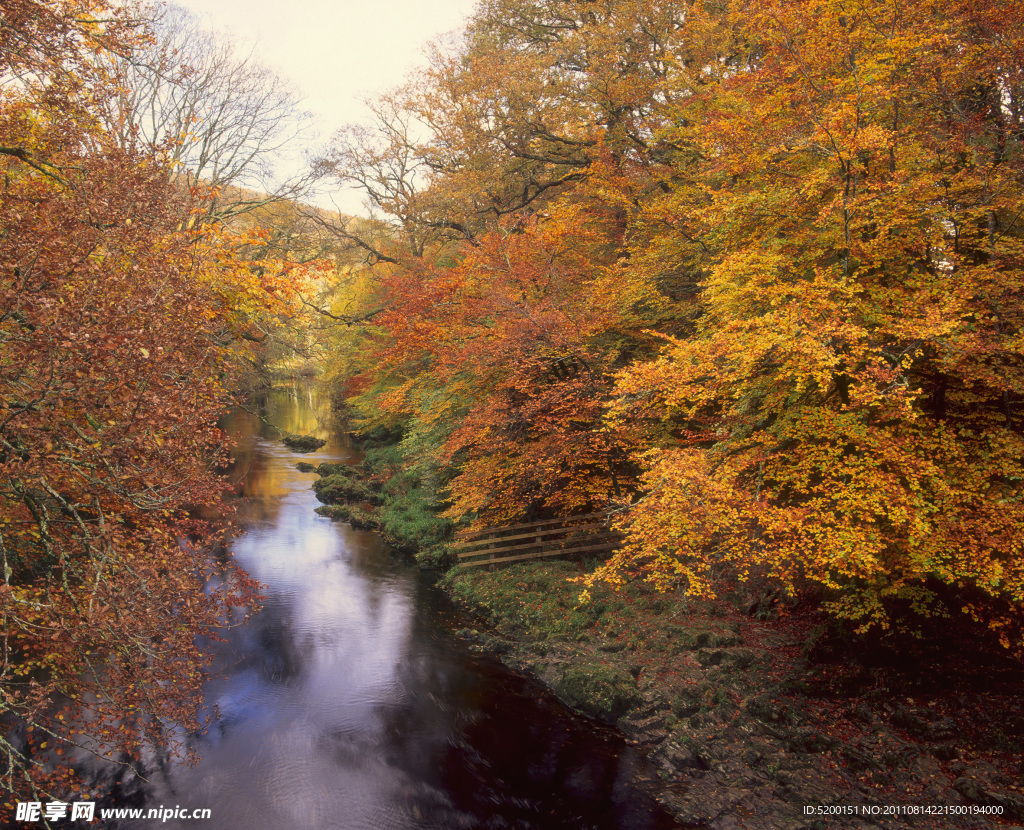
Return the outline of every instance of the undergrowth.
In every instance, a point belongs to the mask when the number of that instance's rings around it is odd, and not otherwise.
[[[694,602],[679,593],[658,593],[645,583],[631,583],[617,589],[600,582],[591,589],[591,600],[580,603],[581,586],[573,581],[593,569],[594,562],[577,563],[563,560],[548,560],[544,562],[517,563],[494,572],[479,568],[454,568],[444,578],[440,584],[455,600],[501,631],[532,641],[555,639],[573,642],[601,639],[628,651],[673,653],[682,647],[713,647],[730,643],[736,636],[723,620],[704,618],[699,632],[677,621],[677,615],[694,611]]]

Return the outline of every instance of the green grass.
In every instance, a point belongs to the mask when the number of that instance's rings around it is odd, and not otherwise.
[[[561,561],[512,565],[491,573],[482,568],[453,570],[443,579],[442,586],[458,601],[466,607],[480,614],[499,629],[524,635],[526,639],[543,640],[550,637],[575,640],[578,636],[592,631],[604,614],[613,611],[623,612],[626,605],[609,590],[600,588],[595,591],[593,601],[581,606],[578,601],[581,587],[568,581],[585,573],[579,564]]]
[[[326,505],[316,512],[365,527],[371,526],[380,531],[391,545],[401,553],[410,554],[425,550],[426,564],[439,565],[444,563],[443,542],[450,536],[452,522],[437,515],[438,506],[435,490],[423,482],[419,472],[404,469],[402,456],[397,446],[391,444],[382,446],[368,446],[364,460],[360,465],[322,464],[316,470],[321,477],[312,484],[319,500]]]
[[[575,580],[589,573],[595,564],[558,560],[539,562],[518,563],[492,571],[481,568],[453,568],[440,583],[455,600],[505,634],[525,643],[559,641],[569,644],[591,642],[610,653],[625,656],[638,665],[672,663],[674,656],[686,651],[739,645],[740,640],[731,624],[703,613],[704,609],[681,595],[658,593],[644,583],[630,583],[616,590],[601,582],[590,589],[591,601],[580,604],[581,585]]]

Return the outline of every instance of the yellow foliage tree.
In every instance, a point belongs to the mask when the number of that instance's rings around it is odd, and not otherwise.
[[[754,46],[746,69],[723,76],[681,107],[671,140],[694,151],[685,170],[695,185],[669,193],[649,208],[655,216],[673,215],[686,232],[661,238],[706,269],[699,282],[700,318],[692,337],[670,341],[660,359],[621,372],[612,417],[662,421],[675,437],[644,457],[646,492],[622,522],[630,541],[596,576],[617,579],[630,572],[706,594],[718,577],[756,572],[778,578],[791,589],[814,583],[826,590],[833,611],[866,627],[887,626],[898,607],[925,613],[973,610],[982,600],[1006,644],[1024,598],[1024,513],[1021,469],[1024,462],[1021,292],[1024,284],[1021,70],[1024,43],[1018,11],[994,4],[786,3],[756,0],[730,10]]]

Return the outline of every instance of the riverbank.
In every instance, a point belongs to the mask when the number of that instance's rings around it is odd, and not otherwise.
[[[493,652],[509,667],[540,680],[571,708],[617,728],[648,754],[659,776],[639,782],[686,827],[819,830],[823,828],[1010,828],[1024,825],[1024,699],[1024,672],[1000,654],[982,654],[963,632],[958,643],[931,636],[941,647],[929,656],[916,644],[873,650],[836,632],[824,615],[804,609],[782,615],[770,596],[745,604],[698,601],[632,584],[615,591],[603,584],[592,589],[592,602],[579,606],[580,585],[570,581],[591,569],[587,564],[552,560],[512,565],[499,570],[456,569],[441,580],[441,587],[480,623],[458,633],[475,650]],[[429,511],[418,480],[401,474],[391,446],[371,447],[360,465],[298,465],[321,476],[313,486],[324,505],[316,512],[382,533],[395,550],[430,565],[446,529]]]
[[[618,728],[632,741],[643,746],[659,771],[659,779],[640,782],[687,827],[760,830],[836,828],[994,828],[1024,825],[1024,704],[1020,673],[1009,663],[984,664],[975,653],[930,671],[921,661],[892,655],[872,663],[838,648],[825,619],[811,612],[760,620],[725,603],[698,602],[673,594],[655,594],[640,586],[595,589],[590,604],[577,606],[579,587],[568,580],[586,571],[579,563],[552,561],[513,565],[491,573],[483,569],[452,571],[440,583],[457,602],[480,619],[480,626],[458,632],[474,648],[498,653],[507,665],[541,680],[570,707]]]

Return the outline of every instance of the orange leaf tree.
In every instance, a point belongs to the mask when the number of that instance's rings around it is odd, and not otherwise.
[[[610,390],[610,368],[617,340],[627,337],[621,307],[625,290],[612,268],[599,265],[593,249],[606,243],[607,224],[591,214],[585,223],[571,226],[533,222],[484,236],[477,246],[466,249],[457,264],[396,270],[383,282],[389,305],[375,320],[380,337],[375,372],[379,382],[371,397],[385,414],[412,419],[405,447],[429,454],[435,463],[446,467],[452,517],[471,516],[499,522],[543,511],[569,513],[604,503],[629,478],[621,436],[601,426],[602,403]]]
[[[551,4],[503,0],[482,6],[457,50],[436,49],[429,69],[379,104],[380,130],[353,129],[343,135],[325,166],[345,181],[363,186],[373,203],[395,219],[390,239],[359,240],[375,273],[357,306],[374,311],[372,321],[356,333],[362,348],[345,385],[364,422],[404,426],[406,457],[429,458],[450,486],[450,515],[498,521],[545,511],[564,513],[592,507],[627,489],[632,479],[624,433],[601,424],[601,406],[610,391],[610,372],[645,340],[640,331],[665,315],[670,304],[637,271],[626,269],[629,215],[651,182],[647,142],[663,118],[676,65],[671,42],[683,12],[668,6],[637,2]],[[615,48],[627,35],[637,40],[635,49],[623,56]]]
[[[692,148],[687,174],[704,193],[675,188],[651,209],[659,216],[675,215],[685,235],[661,235],[706,268],[699,282],[701,318],[693,336],[671,341],[660,359],[628,368],[618,379],[620,401],[611,417],[641,416],[665,423],[676,437],[645,455],[647,496],[634,506],[624,524],[632,536],[623,552],[599,573],[616,579],[631,571],[707,593],[721,574],[769,573],[791,588],[809,582],[826,588],[833,610],[865,627],[888,625],[894,608],[941,614],[987,602],[993,627],[1007,626],[1024,600],[1024,540],[1021,340],[1022,238],[1022,28],[1018,10],[995,4],[781,3],[758,0],[732,9],[753,45],[749,64],[685,103],[670,136],[675,146]]]

